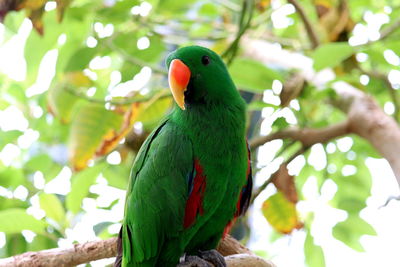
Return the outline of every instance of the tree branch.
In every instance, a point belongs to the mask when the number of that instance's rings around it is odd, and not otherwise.
[[[382,29],[380,33],[380,37],[379,39],[380,41],[385,39],[394,32],[399,29],[400,25],[400,19],[397,19],[395,22],[386,27]]]
[[[304,147],[308,147],[318,143],[325,143],[330,140],[350,133],[349,132],[348,120],[340,123],[328,126],[329,127],[318,129],[307,128],[301,129],[295,128],[291,128],[276,132],[266,136],[257,137],[253,139],[249,142],[250,149],[254,149],[261,145],[276,139],[291,139],[296,141],[300,141]]]
[[[73,266],[101,259],[115,257],[117,248],[117,238],[112,238],[107,240],[94,241],[81,244],[76,244],[72,247],[63,249],[59,248],[46,250],[35,252],[28,252],[18,255],[0,260],[0,267],[66,267]],[[232,267],[244,266],[265,267],[276,267],[273,263],[256,256],[249,250],[232,237],[228,236],[221,240],[218,249],[222,255],[226,256],[227,266]]]
[[[347,114],[348,118],[348,133],[354,133],[366,139],[390,164],[399,185],[400,185],[400,159],[399,155],[400,147],[400,129],[396,122],[392,117],[387,115],[372,98],[356,88],[345,82],[334,82],[332,86],[336,94],[335,100],[333,104]],[[280,67],[286,69],[298,69],[304,76],[305,80],[319,88],[324,87],[335,78],[334,71],[326,70],[323,76],[318,76],[312,66],[312,60],[305,56],[282,49],[280,51],[274,50],[270,53],[264,53],[271,50],[271,45],[265,41],[247,39],[244,43],[245,47],[245,53],[248,57],[253,58],[265,64],[269,64],[273,63],[276,67]]]
[[[0,267],[48,267],[53,266],[61,267],[74,266],[96,260],[113,257],[116,255],[116,242],[117,238],[110,238],[112,239],[88,242],[83,244],[77,244],[70,248],[61,249],[61,248],[52,249],[35,252],[28,252],[4,259],[0,259]]]
[[[344,82],[335,82],[333,87],[340,97],[339,102],[348,104],[338,106],[348,115],[350,132],[354,133],[368,140],[373,147],[388,161],[393,171],[399,185],[400,185],[400,159],[399,155],[400,147],[400,129],[395,120],[384,112],[373,98],[354,87]]]
[[[297,0],[288,0],[288,2],[292,4],[296,9],[305,26],[306,31],[309,38],[311,42],[313,50],[314,49],[318,47],[320,43],[317,35],[313,27],[306,14],[304,9],[301,5]]]

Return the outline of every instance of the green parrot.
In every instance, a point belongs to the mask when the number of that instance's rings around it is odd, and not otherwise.
[[[215,52],[201,46],[189,46],[177,50],[169,55],[166,61],[169,85],[176,104],[173,110],[148,137],[142,146],[135,160],[131,173],[126,199],[124,218],[118,240],[118,255],[114,266],[144,267],[163,266],[210,266],[205,260],[212,262],[215,266],[226,266],[223,258],[215,249],[221,238],[227,233],[235,218],[243,214],[248,207],[252,188],[250,157],[245,135],[245,103],[236,88],[222,60]]]

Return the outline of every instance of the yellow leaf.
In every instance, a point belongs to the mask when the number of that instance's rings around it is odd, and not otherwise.
[[[76,72],[70,72],[65,75],[65,81],[76,87],[88,87],[92,85],[92,83],[88,76],[86,76],[83,72],[79,71],[74,71]]]
[[[128,134],[132,127],[137,117],[139,112],[139,108],[140,104],[138,103],[133,103],[128,110],[124,112],[122,125],[119,131],[116,131],[112,129],[104,136],[104,138],[96,152],[96,155],[99,156],[107,154],[113,150],[117,146],[121,139],[122,139]]]
[[[294,229],[302,228],[302,223],[299,221],[298,216],[296,209],[295,204],[287,200],[283,194],[279,191],[270,197],[263,203],[262,208],[262,212],[264,216],[273,228],[277,231],[284,234],[290,234]]]
[[[257,9],[261,12],[263,12],[270,6],[271,0],[258,0],[257,2],[256,0],[256,5]]]
[[[92,103],[86,104],[79,109],[71,124],[69,143],[69,148],[70,160],[75,170],[80,170],[86,167],[89,160],[96,156],[102,156],[107,154],[113,150],[125,136],[129,133],[132,128],[134,123],[140,119],[140,121],[150,120],[150,114],[161,110],[165,112],[166,107],[170,106],[171,98],[165,98],[167,90],[158,93],[146,101],[133,103],[129,105],[120,105],[111,110],[107,109],[103,105]],[[168,101],[167,106],[165,101]]]
[[[108,110],[102,105],[93,103],[89,103],[80,107],[80,108],[77,112],[77,116],[72,120],[69,139],[69,157],[74,169],[79,170],[84,169],[87,165],[88,161],[92,159],[102,142],[111,136],[113,131],[117,132],[121,127],[123,120],[123,115],[120,114],[112,110]]]

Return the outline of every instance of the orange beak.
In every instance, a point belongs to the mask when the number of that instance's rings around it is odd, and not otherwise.
[[[185,110],[184,93],[186,90],[190,79],[191,73],[190,69],[179,59],[175,59],[171,61],[169,70],[168,77],[169,86],[175,101],[179,107],[183,110]]]

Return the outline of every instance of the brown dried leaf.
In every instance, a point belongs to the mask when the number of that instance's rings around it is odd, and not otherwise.
[[[128,109],[120,107],[117,113],[123,112],[124,116],[121,128],[117,131],[113,130],[110,130],[103,140],[96,152],[96,156],[100,156],[105,155],[112,151],[124,137],[128,134],[137,118],[140,110],[140,103],[133,103]]]
[[[298,201],[298,196],[294,181],[294,176],[288,174],[287,164],[282,164],[279,169],[277,175],[275,175],[273,181],[272,179],[272,183],[276,186],[278,190],[282,192],[286,198],[288,200],[293,203],[297,203]]]
[[[261,12],[263,12],[270,6],[271,0],[259,0],[257,1],[256,2],[256,8]]]
[[[5,17],[9,11],[12,11],[17,10],[17,1],[13,0],[1,0],[0,3],[0,22],[3,22]]]
[[[280,94],[280,96],[281,106],[284,107],[290,104],[290,101],[296,98],[301,92],[304,87],[305,81],[305,80],[302,74],[296,72],[284,83],[283,88]]]
[[[63,19],[64,13],[67,7],[70,5],[71,1],[72,0],[56,0],[57,6],[57,14],[58,22],[61,22]]]
[[[44,31],[42,18],[44,11],[44,6],[41,8],[37,9],[28,11],[29,15],[28,16],[32,23],[34,29],[41,35],[43,35]]]

